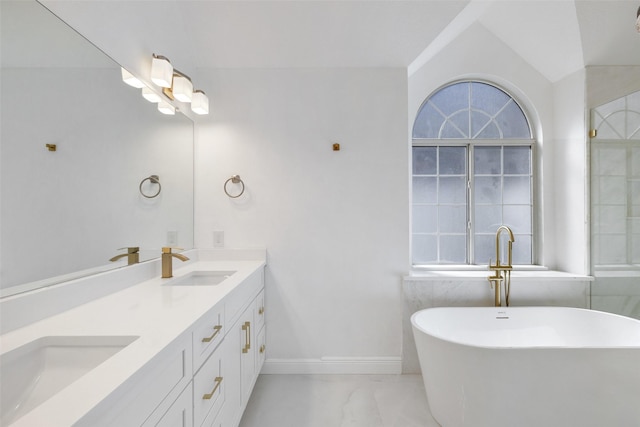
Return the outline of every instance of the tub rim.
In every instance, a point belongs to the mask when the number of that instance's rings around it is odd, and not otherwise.
[[[470,310],[477,311],[489,311],[494,310],[503,311],[507,310],[526,311],[539,310],[541,309],[555,311],[570,311],[595,313],[599,316],[614,318],[628,323],[632,323],[637,327],[640,335],[640,320],[618,314],[585,308],[557,306],[529,306],[499,307],[475,306],[473,307],[434,307],[422,309],[415,312],[410,316],[410,320],[414,335],[417,331],[434,338],[449,343],[466,347],[495,350],[517,350],[540,349],[558,350],[575,349],[640,349],[640,343],[632,345],[568,345],[564,346],[554,345],[529,345],[525,346],[513,345],[484,345],[456,340],[438,333],[427,331],[414,320],[422,313],[428,311],[466,311]]]

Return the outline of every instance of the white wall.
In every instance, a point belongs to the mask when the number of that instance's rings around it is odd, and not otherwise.
[[[320,367],[331,358],[373,358],[382,362],[388,357],[398,366],[401,349],[401,278],[409,269],[409,236],[407,101],[407,77],[404,69],[223,69],[219,70],[199,70],[198,81],[207,89],[212,101],[211,115],[197,123],[196,174],[196,246],[212,247],[214,230],[224,230],[226,247],[266,247],[268,252],[266,286],[268,334],[267,339],[268,359],[310,359],[309,364]],[[233,174],[240,174],[246,186],[245,195],[232,200],[223,193],[223,183]],[[332,143],[340,143],[341,151],[332,151]]]
[[[552,220],[555,224],[557,253],[556,264],[558,269],[579,274],[589,274],[588,184],[587,165],[588,161],[585,116],[585,74],[583,70],[571,75],[554,84],[554,105],[555,135],[552,152],[556,166],[555,178],[549,192],[555,199],[555,214]]]

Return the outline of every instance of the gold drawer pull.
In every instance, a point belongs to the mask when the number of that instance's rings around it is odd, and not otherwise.
[[[259,351],[261,354],[265,352],[266,346],[264,344],[260,347]]]
[[[211,399],[221,384],[223,377],[216,377],[214,381],[216,383],[211,393],[203,395],[203,399],[207,400]]]
[[[213,327],[214,331],[213,335],[209,336],[211,337],[202,338],[202,342],[208,342],[212,341],[221,330],[222,329],[222,325],[217,325]]]
[[[265,311],[264,307],[260,307],[258,311],[258,313],[259,315],[263,315]]]
[[[246,343],[242,350],[242,353],[248,353],[249,349],[251,348],[250,337],[250,322],[248,321],[242,325],[242,330],[245,331],[245,341]]]

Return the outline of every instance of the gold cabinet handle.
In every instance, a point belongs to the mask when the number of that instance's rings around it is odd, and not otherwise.
[[[216,383],[213,389],[210,393],[206,394],[203,395],[203,399],[206,400],[207,400],[211,399],[221,384],[223,377],[216,377],[214,381]]]
[[[260,307],[258,311],[258,313],[259,315],[263,315],[265,311],[264,307]]]
[[[260,347],[259,351],[261,354],[265,352],[266,346],[264,344]]]
[[[212,335],[209,337],[202,338],[202,342],[209,342],[213,340],[221,330],[222,329],[222,325],[217,325],[213,327],[214,331],[213,335]]]
[[[248,353],[249,349],[251,348],[250,337],[250,322],[248,321],[242,325],[242,330],[245,331],[245,341],[246,343],[242,350],[242,353]]]

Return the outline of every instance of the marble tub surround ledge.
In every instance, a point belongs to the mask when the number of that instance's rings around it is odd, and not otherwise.
[[[137,278],[142,274],[134,269],[117,270],[109,277],[94,278],[101,284],[121,280],[127,282],[122,288],[69,308],[64,304],[57,304],[57,299],[64,298],[64,289],[57,289],[52,293],[58,296],[50,302],[62,309],[57,313],[28,323],[0,335],[0,349],[3,354],[43,337],[54,336],[130,336],[138,338],[92,370],[15,422],[15,427],[41,425],[54,426],[87,425],[84,421],[91,418],[93,412],[117,399],[122,391],[128,389],[140,372],[144,372],[160,355],[191,342],[190,329],[196,321],[206,314],[248,278],[265,267],[267,251],[259,250],[246,252],[232,251],[225,260],[223,251],[192,250],[184,253],[192,260],[187,263],[174,263],[174,277],[177,279],[195,271],[236,271],[227,280],[215,286],[166,286],[168,279],[160,279],[159,260],[155,266],[153,261],[141,269],[153,271],[153,276],[132,285],[121,277],[127,273]],[[12,301],[16,299],[33,297],[30,293],[14,297]],[[66,291],[73,292],[79,287],[71,285]],[[37,294],[46,293],[53,289],[41,289]],[[89,282],[88,288],[98,285]]]
[[[462,270],[458,271],[436,270],[422,270],[403,277],[403,316],[402,373],[421,373],[410,321],[411,314],[426,308],[439,307],[461,307],[494,306],[494,294],[487,279],[489,270]],[[581,308],[590,308],[590,289],[593,277],[543,269],[529,269],[512,271],[510,302],[511,306],[561,306]]]

